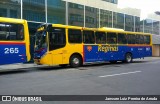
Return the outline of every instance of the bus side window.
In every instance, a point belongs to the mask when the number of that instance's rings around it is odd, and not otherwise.
[[[18,25],[18,34],[17,39],[23,40],[24,38],[24,26],[22,25]]]
[[[107,43],[110,44],[117,44],[117,34],[115,33],[109,33],[108,31],[107,36]]]
[[[128,44],[135,44],[135,34],[129,34],[127,35],[128,37]]]
[[[7,38],[9,35],[9,24],[5,23],[0,23],[0,40],[9,40]]]
[[[136,33],[136,44],[140,44],[140,35],[137,35]]]
[[[127,35],[123,33],[118,33],[118,44],[127,44]]]
[[[141,35],[137,34],[136,37],[136,44],[144,44],[144,39],[143,35]]]
[[[95,32],[96,38],[96,43],[99,44],[106,44],[106,33],[104,32]]]
[[[144,44],[150,44],[150,36],[148,35],[144,35]]]
[[[87,44],[95,44],[95,40],[94,31],[88,31],[84,30],[83,33],[83,42]]]
[[[140,35],[140,44],[144,44],[144,36],[142,35]]]
[[[69,43],[82,43],[82,34],[81,30],[72,29],[68,29],[68,39]]]
[[[24,32],[23,29],[24,31],[23,26],[22,24],[17,24],[9,23],[11,24],[5,23],[0,23],[0,34],[2,38],[0,38],[0,40],[9,40],[7,41],[12,40],[23,40],[24,38]]]

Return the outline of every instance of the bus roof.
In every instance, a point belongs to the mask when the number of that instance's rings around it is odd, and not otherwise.
[[[138,32],[126,31],[122,29],[114,28],[103,27],[101,28],[96,29],[99,31],[112,32],[121,33],[134,34],[139,34],[148,35],[152,35],[149,33]]]
[[[87,30],[90,31],[88,30],[92,31],[95,31],[95,28],[84,27],[76,26],[67,25],[57,24],[52,24],[52,27],[59,27],[71,29],[76,29]]]
[[[103,28],[98,28],[102,30],[115,31],[125,31],[123,29],[115,28],[101,27]]]
[[[83,28],[79,26],[72,26],[68,25],[56,24],[52,24],[52,27],[57,27],[68,28],[81,29]]]
[[[149,33],[136,32],[126,31],[122,29],[116,28],[103,27],[101,28],[90,28],[86,27],[74,26],[59,24],[44,24],[40,26],[39,28],[42,26],[42,27],[45,26],[59,27],[63,28],[76,29],[86,30],[95,31],[100,31],[104,32],[102,31],[107,32],[112,32],[121,33],[134,34],[139,34],[148,35],[152,35]]]
[[[13,23],[17,23],[22,24],[26,22],[26,20],[21,19],[9,18],[4,17],[0,17],[0,22]]]

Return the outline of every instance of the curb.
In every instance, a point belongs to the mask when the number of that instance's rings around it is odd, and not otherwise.
[[[19,64],[14,64],[4,65],[0,65],[0,72],[14,71],[18,71],[24,69],[33,68],[46,67],[49,65],[38,65],[34,63],[26,63],[28,64],[24,63],[17,63]],[[160,57],[147,57],[143,59],[134,59],[134,61],[151,61],[154,60],[152,61],[156,60],[160,60]]]
[[[27,64],[20,63],[16,64],[2,65],[0,67],[0,72],[14,71],[22,70],[23,69],[32,68],[41,67],[41,65],[37,65],[33,63],[31,64]]]

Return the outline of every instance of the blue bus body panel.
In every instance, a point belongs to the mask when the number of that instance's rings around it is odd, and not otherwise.
[[[10,44],[10,43],[8,44],[4,43],[6,44],[1,44],[0,42],[0,65],[7,64],[20,63],[27,62],[26,50],[25,45],[24,43],[20,44]]]
[[[111,46],[107,45],[84,45],[84,62],[89,62],[106,61],[111,61],[118,60],[116,61],[120,60],[118,61],[123,60],[125,60],[125,54],[128,52],[132,53],[132,55],[133,59],[138,58],[140,58],[152,56],[152,47],[150,46],[125,46],[109,45]]]
[[[42,48],[40,49],[35,51],[34,54],[34,59],[40,59],[45,53],[46,55],[47,49],[48,48]]]

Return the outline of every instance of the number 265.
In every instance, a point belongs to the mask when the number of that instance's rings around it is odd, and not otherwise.
[[[5,53],[4,51],[5,54],[10,54],[19,53],[19,49],[17,48],[6,48],[4,49]]]

